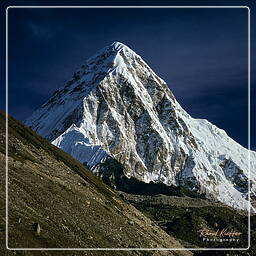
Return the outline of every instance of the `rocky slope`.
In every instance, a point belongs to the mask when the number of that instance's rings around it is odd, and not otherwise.
[[[8,150],[9,154],[8,163],[8,235],[10,248],[96,248],[101,247],[105,248],[118,247],[130,248],[137,247],[183,247],[180,243],[166,233],[149,219],[132,206],[127,204],[114,192],[76,160],[66,153],[54,146],[31,130],[14,119],[10,117],[9,122]],[[1,220],[0,227],[1,255],[110,255],[114,252],[103,251],[99,252],[87,251],[3,251],[5,234],[5,208],[4,204],[5,194],[1,192]],[[1,191],[5,189],[4,181],[5,159],[5,115],[0,113],[0,143]],[[176,251],[172,252],[156,251],[153,255],[193,255],[187,251]],[[126,252],[116,250],[115,255],[148,255],[140,251]]]
[[[132,177],[147,183],[152,182],[184,187],[192,191],[200,193],[238,209],[249,209],[248,196],[249,170],[251,168],[251,180],[253,191],[255,191],[255,185],[256,153],[248,151],[229,137],[224,130],[218,128],[206,120],[192,118],[179,104],[165,82],[155,74],[139,55],[123,44],[117,41],[101,50],[94,56],[90,58],[64,87],[59,89],[46,103],[32,114],[24,123],[44,137],[73,156],[96,172],[101,172],[97,165],[109,157],[113,158],[124,166],[124,175],[128,178]]]

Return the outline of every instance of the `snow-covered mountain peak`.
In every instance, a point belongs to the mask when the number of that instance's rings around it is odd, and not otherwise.
[[[116,41],[115,41],[110,45],[113,46],[116,50],[120,50],[125,48],[127,51],[127,49],[131,51],[132,51],[128,46],[120,42]]]
[[[248,209],[248,189],[249,169],[251,165],[252,190],[256,191],[255,179],[256,152],[251,152],[251,162],[248,161],[249,151],[234,141],[222,130],[205,120],[194,119],[181,107],[164,81],[156,75],[152,69],[144,62],[142,58],[127,46],[119,42],[115,42],[102,49],[86,61],[65,86],[57,91],[44,105],[32,114],[25,122],[29,126],[56,145],[72,155],[95,170],[100,163],[109,156],[115,159],[124,166],[124,175],[146,182],[161,182],[167,185],[182,186],[193,191],[206,194],[209,198],[213,198],[236,208]]]
[[[110,61],[118,55],[126,56],[127,57],[140,58],[140,56],[138,55],[131,49],[126,45],[120,42],[119,42],[116,41],[111,44],[99,50],[97,53],[87,60],[87,62],[88,64],[93,63],[93,62],[99,60],[97,59],[104,60],[102,59]]]
[[[94,55],[87,60],[77,72],[75,72],[74,77],[75,79],[80,80],[83,76],[83,80],[87,80],[93,76],[98,75],[102,78],[104,76],[113,72],[116,74],[118,73],[124,75],[130,72],[129,69],[138,67],[138,65],[142,65],[147,67],[147,69],[150,69],[146,63],[142,59],[142,58],[127,46],[125,44],[118,42],[113,42],[113,43],[101,49]],[[154,72],[151,70],[152,74]]]

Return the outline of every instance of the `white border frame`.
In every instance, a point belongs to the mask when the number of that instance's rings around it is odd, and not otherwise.
[[[250,151],[248,151],[248,163],[249,169],[248,178],[248,243],[248,247],[244,248],[12,248],[8,247],[8,10],[18,8],[56,8],[54,9],[63,8],[92,8],[96,9],[103,8],[164,8],[244,8],[248,10],[248,71],[248,150],[251,148],[250,143],[250,46],[251,48],[250,39],[251,41],[250,32],[250,8],[247,6],[8,6],[6,9],[6,249],[11,250],[20,250],[37,251],[41,250],[50,251],[86,251],[84,250],[93,251],[118,251],[116,250],[125,251],[141,250],[154,251],[164,251],[171,250],[175,251],[179,250],[184,251],[206,251],[211,250],[218,251],[231,250],[235,251],[240,250],[248,250],[250,247],[250,197]]]

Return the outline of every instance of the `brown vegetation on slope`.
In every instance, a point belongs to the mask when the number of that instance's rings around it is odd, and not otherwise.
[[[57,148],[31,130],[9,116],[9,133],[8,144],[9,148],[8,169],[8,207],[9,211],[8,234],[10,248],[100,248],[121,247],[125,248],[182,247],[180,243],[170,236],[137,209],[121,200],[118,195],[68,154]],[[14,252],[2,249],[3,254],[10,255],[110,255],[114,252],[104,251],[18,251]],[[2,171],[1,191],[5,190],[4,176],[5,164],[5,113],[0,113],[0,167]],[[133,251],[129,252],[115,251],[114,255],[192,255],[187,251]],[[4,248],[5,226],[5,194],[1,192],[1,221],[0,225],[1,239],[1,248]]]

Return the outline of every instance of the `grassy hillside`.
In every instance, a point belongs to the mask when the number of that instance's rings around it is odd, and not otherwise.
[[[8,227],[9,247],[14,248],[88,248],[103,247],[108,248],[115,247],[131,248],[135,247],[139,248],[144,247],[150,248],[155,247],[182,247],[182,245],[134,207],[124,202],[117,194],[72,157],[49,143],[34,132],[9,116],[9,133],[8,144],[9,148],[8,189],[9,222]],[[38,251],[14,252],[3,249],[4,245],[5,225],[5,194],[1,193],[1,218],[0,229],[2,254],[11,255],[143,255],[193,255],[187,251],[158,251],[154,252],[140,251],[125,252],[121,251],[112,252],[104,251]],[[0,156],[1,180],[1,191],[5,189],[4,177],[5,163],[5,113],[0,113]]]

